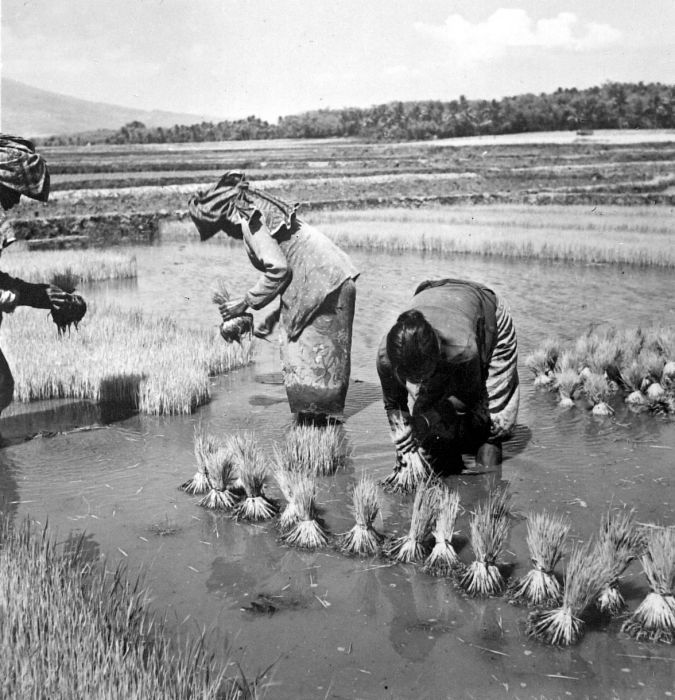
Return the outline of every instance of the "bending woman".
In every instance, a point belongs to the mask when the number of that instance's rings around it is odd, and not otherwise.
[[[245,313],[249,309],[259,310],[280,297],[281,353],[284,382],[291,411],[299,417],[328,418],[342,416],[350,376],[352,329],[356,291],[354,282],[359,274],[347,255],[318,230],[296,217],[297,205],[290,205],[265,192],[252,188],[240,172],[230,171],[214,187],[191,198],[188,209],[203,241],[220,231],[243,242],[250,261],[263,274],[245,295],[219,305],[221,316],[225,321]],[[259,336],[268,335],[278,315],[273,313],[255,333]]]
[[[384,404],[392,431],[398,456],[420,445],[437,473],[445,474],[462,471],[462,453],[475,453],[477,464],[488,467],[500,464],[502,457],[501,442],[510,435],[516,420],[519,402],[516,334],[509,312],[493,291],[481,285],[464,280],[444,279],[420,284],[407,310],[402,313],[380,344],[377,357],[377,368],[383,392]]]

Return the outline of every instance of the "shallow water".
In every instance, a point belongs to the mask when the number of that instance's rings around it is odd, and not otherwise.
[[[268,451],[290,423],[275,343],[259,342],[256,364],[214,381],[214,400],[192,416],[173,418],[132,416],[97,429],[36,439],[0,450],[0,490],[18,517],[27,514],[54,527],[63,538],[72,530],[83,532],[91,555],[126,560],[132,571],[143,568],[156,606],[183,630],[216,626],[212,642],[217,650],[225,637],[250,677],[274,662],[269,698],[527,698],[588,697],[651,698],[673,696],[675,656],[672,648],[637,643],[621,635],[618,622],[592,627],[579,645],[569,650],[550,649],[524,636],[525,611],[497,599],[476,602],[458,593],[449,583],[426,576],[414,567],[344,557],[331,550],[312,554],[279,546],[272,526],[241,524],[204,510],[176,487],[193,474],[192,434],[198,420],[211,432],[222,434],[244,428],[254,430]],[[357,252],[352,256],[360,269],[354,339],[352,382],[347,402],[345,430],[351,455],[347,469],[322,481],[319,497],[329,529],[336,534],[352,526],[348,493],[355,479],[365,472],[379,479],[389,473],[393,460],[374,364],[375,347],[419,282],[430,277],[463,277],[487,283],[509,300],[519,336],[521,361],[548,334],[574,338],[596,323],[632,325],[675,322],[671,274],[614,267],[561,265]],[[503,468],[485,474],[470,470],[450,481],[459,488],[465,511],[458,520],[462,559],[471,561],[467,511],[497,481],[509,483],[516,512],[550,507],[569,514],[574,537],[590,537],[607,505],[627,503],[635,507],[639,521],[675,524],[672,506],[675,427],[672,420],[632,414],[620,407],[613,418],[597,419],[584,409],[560,410],[551,394],[533,389],[527,370],[521,366],[522,396],[518,430],[506,447]],[[218,244],[175,244],[137,249],[139,276],[137,283],[100,285],[85,290],[88,301],[109,300],[175,316],[182,324],[203,326],[217,323],[217,313],[209,298],[215,277],[227,277],[232,289],[243,289],[256,278],[241,250]],[[101,419],[96,408],[50,405],[32,411],[30,428],[21,417],[3,418],[3,433],[65,428]],[[519,515],[514,521],[504,560],[515,577],[528,569],[524,519]],[[384,495],[380,528],[390,535],[407,529],[410,499]],[[632,610],[648,591],[638,563],[633,563],[623,584]],[[247,611],[251,601],[270,599],[277,609],[272,615]]]

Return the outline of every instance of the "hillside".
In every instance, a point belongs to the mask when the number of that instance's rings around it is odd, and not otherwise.
[[[208,117],[200,115],[175,113],[157,110],[149,111],[96,102],[75,98],[36,88],[3,76],[1,84],[0,121],[0,130],[5,133],[16,134],[28,137],[39,137],[95,131],[101,129],[117,130],[129,122],[138,121],[150,128],[168,127],[178,124],[192,124],[204,121],[215,121],[213,116]]]

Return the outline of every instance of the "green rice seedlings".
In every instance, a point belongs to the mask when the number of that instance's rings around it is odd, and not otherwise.
[[[619,580],[632,560],[638,556],[643,544],[642,534],[636,526],[633,511],[624,509],[619,511],[608,511],[603,518],[598,539],[598,557],[602,562],[608,579],[598,595],[597,604],[599,611],[614,617],[625,609],[625,601],[619,589]]]
[[[285,447],[288,468],[297,471],[303,471],[321,476],[333,475],[345,462],[345,445],[343,432],[341,426],[331,423],[324,425],[299,424],[292,426],[286,436]]]
[[[199,501],[199,505],[209,509],[218,510],[230,510],[235,507],[239,499],[237,494],[233,491],[234,479],[234,463],[232,450],[229,444],[218,447],[215,451],[210,454],[207,461],[206,470],[210,488],[207,494]]]
[[[578,372],[573,368],[564,369],[559,372],[554,373],[554,385],[557,389],[560,397],[559,402],[560,406],[566,408],[574,407],[575,404],[573,399],[574,393],[582,384],[581,378]]]
[[[269,469],[264,456],[252,434],[247,431],[233,438],[231,442],[234,462],[237,470],[239,483],[244,491],[244,497],[235,509],[235,515],[239,520],[260,521],[269,519],[275,516],[278,510],[276,505],[264,495],[264,489],[269,477]]]
[[[293,495],[297,489],[302,473],[288,470],[277,462],[273,472],[280,490],[286,501],[285,507],[281,510],[278,522],[279,529],[282,533],[287,531],[297,523],[299,516]]]
[[[444,486],[439,486],[440,493],[436,516],[432,529],[432,535],[434,539],[434,547],[424,563],[425,572],[435,576],[447,576],[459,567],[460,561],[456,551],[452,543],[452,539],[455,532],[454,528],[459,510],[459,504],[460,500],[459,493]]]
[[[197,470],[192,478],[180,485],[180,489],[192,495],[202,495],[206,493],[212,488],[207,473],[207,466],[212,455],[217,451],[219,444],[217,440],[211,435],[206,433],[201,425],[194,428],[194,453],[197,464]]]
[[[373,556],[379,552],[384,536],[376,530],[373,524],[380,510],[377,486],[370,478],[364,476],[354,487],[352,497],[352,509],[356,522],[349,532],[342,536],[340,543],[340,547],[345,553],[363,556]]]
[[[419,484],[427,481],[432,475],[431,467],[423,452],[422,447],[418,446],[405,454],[397,451],[395,465],[392,473],[383,480],[382,485],[388,490],[401,493],[409,493],[415,490]],[[406,423],[398,417],[393,420],[393,434],[391,439],[395,442],[406,430]]]
[[[508,600],[515,604],[548,607],[559,604],[562,599],[562,588],[553,571],[562,557],[564,545],[570,528],[568,521],[562,516],[544,511],[539,513],[529,513],[527,521],[527,535],[526,539],[532,564],[529,572],[508,587]]]
[[[475,554],[475,559],[460,577],[458,583],[461,588],[473,597],[486,597],[498,595],[503,591],[505,583],[497,562],[509,532],[509,503],[511,496],[506,488],[496,488],[491,491],[483,502],[478,504],[470,522],[471,543]]]
[[[428,484],[420,484],[415,494],[412,508],[410,528],[407,534],[394,540],[389,545],[386,552],[388,556],[401,563],[423,562],[430,552],[428,542],[432,523],[436,517],[439,501],[439,488]]]
[[[610,415],[614,412],[608,402],[612,393],[608,380],[605,376],[600,374],[590,373],[585,376],[583,382],[584,391],[593,405],[592,411],[593,415],[602,416]]]
[[[328,542],[327,533],[323,524],[318,515],[316,504],[316,475],[302,472],[296,472],[291,496],[297,516],[295,524],[280,536],[282,541],[289,545],[307,549],[318,549],[326,547]]]
[[[635,639],[670,644],[675,643],[675,528],[655,527],[644,528],[645,550],[641,557],[642,568],[649,584],[650,592],[638,607],[622,625],[622,631]]]
[[[528,635],[548,644],[558,646],[569,646],[578,642],[582,637],[585,624],[582,617],[589,607],[594,602],[607,579],[599,559],[593,541],[586,544],[575,543],[572,547],[565,569],[563,594],[560,606],[553,609],[539,609],[531,612],[528,616],[526,629]]]

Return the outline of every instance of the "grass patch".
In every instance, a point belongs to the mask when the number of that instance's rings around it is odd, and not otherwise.
[[[12,366],[15,379],[15,400],[22,401],[61,398],[86,399],[101,403],[110,402],[131,406],[147,414],[188,414],[210,400],[210,377],[250,363],[252,356],[252,344],[225,343],[215,330],[183,328],[169,317],[149,317],[140,311],[124,310],[111,305],[103,306],[92,305],[79,331],[59,337],[45,327],[45,319],[38,314],[21,309],[5,317],[5,332],[3,346]]]
[[[3,516],[0,528],[0,644],[0,696],[8,698],[155,698],[180,699],[243,698],[238,681],[226,680],[223,671],[217,669],[214,657],[207,652],[203,633],[196,640],[173,645],[163,622],[149,612],[147,591],[136,581],[130,581],[121,568],[109,572],[87,560],[77,542],[70,541],[70,546],[58,547],[46,531],[38,531],[27,521],[14,529]]]
[[[95,250],[35,251],[13,250],[13,248],[2,257],[2,268],[6,273],[33,283],[50,283],[55,275],[67,274],[75,278],[79,284],[112,279],[133,278],[137,277],[137,267],[135,255],[111,250]]]
[[[675,249],[672,244],[671,214],[669,208],[564,206],[492,205],[494,206],[432,207],[420,209],[381,209],[329,212],[313,212],[309,219],[342,247],[395,251],[415,251],[448,254],[473,254],[509,258],[667,267],[675,267]]]

